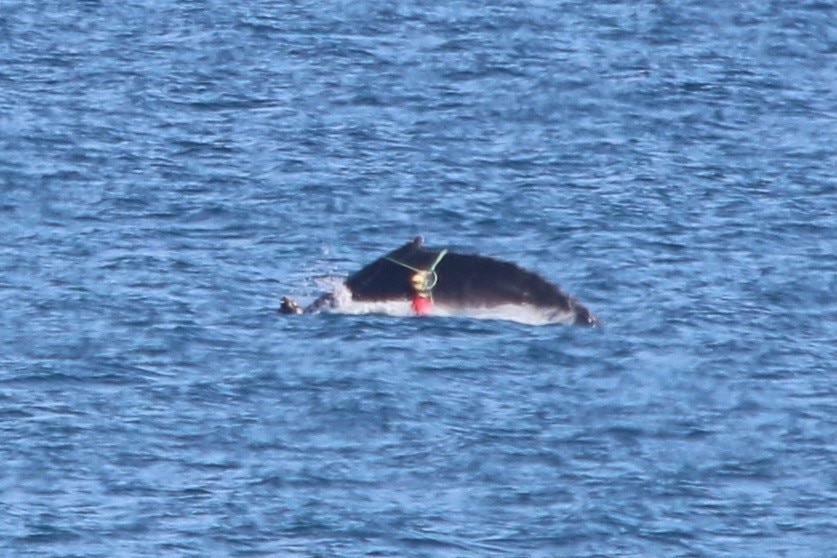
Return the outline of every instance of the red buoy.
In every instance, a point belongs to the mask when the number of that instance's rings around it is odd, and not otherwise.
[[[412,308],[417,315],[426,315],[430,312],[432,305],[432,299],[428,296],[422,296],[417,293],[412,300]]]

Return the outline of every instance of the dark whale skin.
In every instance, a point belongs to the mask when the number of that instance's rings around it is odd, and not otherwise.
[[[514,264],[487,257],[447,252],[436,266],[437,282],[431,293],[435,303],[454,307],[487,308],[507,304],[527,305],[552,310],[556,313],[571,313],[575,325],[596,326],[599,322],[583,305],[537,274],[523,269]],[[407,267],[426,270],[435,262],[441,251],[424,247],[419,237],[367,265],[344,281],[355,301],[374,302],[397,300],[410,300],[415,294],[410,281],[415,272]]]

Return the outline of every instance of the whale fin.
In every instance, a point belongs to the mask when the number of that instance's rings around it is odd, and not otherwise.
[[[297,303],[291,299],[287,297],[282,297],[280,305],[278,312],[281,314],[299,314],[303,313],[303,308]]]

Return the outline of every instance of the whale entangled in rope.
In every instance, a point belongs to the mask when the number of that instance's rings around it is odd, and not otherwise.
[[[538,323],[560,322],[586,326],[598,326],[598,320],[585,306],[537,274],[510,263],[488,257],[427,248],[418,237],[359,270],[342,282],[343,296],[336,292],[326,293],[305,308],[286,297],[282,299],[280,313],[291,314],[336,310],[352,311],[351,305],[373,312],[382,311],[387,303],[409,303],[409,313],[421,315],[477,315],[485,317],[501,317],[516,309],[526,309]]]

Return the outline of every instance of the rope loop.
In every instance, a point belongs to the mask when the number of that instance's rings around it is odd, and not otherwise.
[[[385,259],[396,264],[416,272],[411,278],[411,283],[413,287],[420,296],[432,297],[432,290],[438,282],[438,276],[435,270],[436,267],[449,250],[443,249],[439,254],[430,267],[426,270],[415,268],[405,263],[389,257],[385,257]]]

